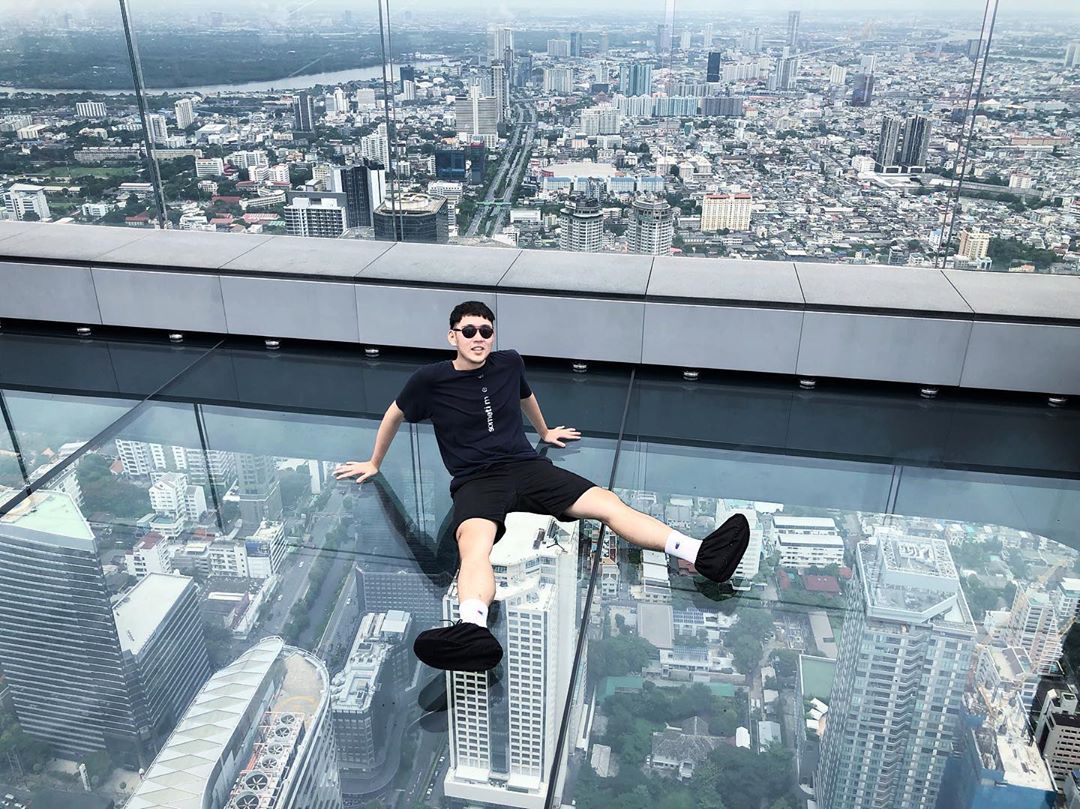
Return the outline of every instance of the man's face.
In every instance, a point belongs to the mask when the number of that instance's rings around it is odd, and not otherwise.
[[[462,318],[451,330],[448,334],[450,343],[456,347],[460,357],[474,363],[483,363],[491,352],[494,340],[494,334],[487,338],[483,337],[479,330],[482,325],[493,329],[493,324],[487,319],[481,316],[469,315]],[[463,332],[468,327],[473,327],[466,330],[473,333],[471,337],[467,337]]]

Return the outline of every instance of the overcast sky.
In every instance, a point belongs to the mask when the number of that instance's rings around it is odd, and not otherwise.
[[[565,14],[580,17],[583,22],[606,15],[664,17],[669,1],[674,7],[677,26],[679,17],[712,14],[718,19],[736,17],[731,4],[721,4],[713,0],[549,0],[390,0],[391,13],[396,16],[408,10],[423,16],[447,12],[464,13],[481,21],[520,18],[535,21],[544,17]],[[898,21],[912,21],[916,16],[981,17],[986,0],[777,0],[751,0],[742,6],[747,16],[768,16],[783,21],[788,10],[801,10],[804,24],[812,25],[814,16],[845,15],[887,23],[891,15]],[[257,18],[260,11],[279,15],[283,10],[300,9],[312,14],[350,10],[361,19],[375,16],[377,5],[370,0],[170,0],[163,6],[159,0],[128,0],[134,19],[158,16],[163,13],[219,10],[230,16],[246,12]],[[51,16],[61,11],[70,11],[76,18],[84,12],[110,12],[117,9],[117,0],[0,0],[0,19],[13,17],[28,20],[43,12]],[[999,20],[1035,15],[1080,21],[1080,2],[1073,0],[1006,0],[1000,3]]]

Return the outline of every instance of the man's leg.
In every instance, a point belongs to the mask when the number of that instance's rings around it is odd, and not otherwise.
[[[690,561],[701,574],[715,581],[727,581],[733,574],[749,543],[749,524],[742,514],[736,513],[702,541],[687,537],[664,523],[627,505],[613,491],[595,486],[581,495],[566,512],[569,517],[601,520],[610,529],[634,545],[671,554]]]
[[[456,625],[434,628],[420,633],[414,642],[414,651],[420,660],[434,668],[464,671],[485,671],[495,667],[503,658],[503,649],[487,627],[487,611],[495,596],[495,584],[490,554],[497,531],[496,522],[481,518],[470,518],[463,521],[456,532],[460,556],[460,565],[457,579],[459,608],[461,619]]]

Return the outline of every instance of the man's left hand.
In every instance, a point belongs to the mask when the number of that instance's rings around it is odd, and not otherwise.
[[[573,428],[562,426],[550,428],[541,440],[546,443],[552,444],[558,447],[564,447],[567,440],[576,440],[580,439],[581,435],[579,431]]]

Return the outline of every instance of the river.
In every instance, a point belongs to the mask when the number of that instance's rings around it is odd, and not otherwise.
[[[381,65],[367,67],[295,76],[272,80],[241,83],[165,88],[145,88],[148,95],[187,93],[210,94],[236,92],[264,92],[305,89],[321,84],[332,85],[383,78]],[[103,95],[113,95],[132,94],[132,90],[49,89],[41,88],[0,86],[0,95],[22,92],[52,95],[89,93]],[[412,66],[424,69],[444,64],[444,60],[413,62]],[[394,74],[396,79],[398,66],[394,65]]]

